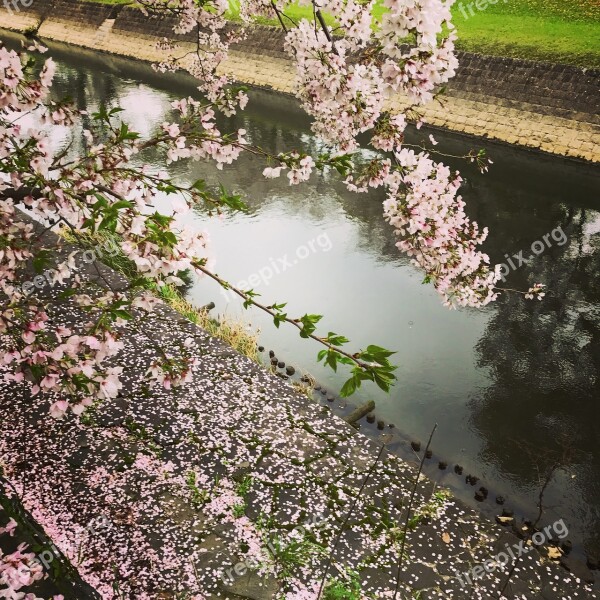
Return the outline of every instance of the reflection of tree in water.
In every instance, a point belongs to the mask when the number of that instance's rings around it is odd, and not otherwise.
[[[600,451],[597,446],[600,435],[600,306],[600,281],[596,275],[600,270],[600,235],[594,233],[600,223],[600,214],[589,210],[571,210],[563,218],[558,207],[548,207],[547,226],[542,232],[537,222],[529,221],[529,244],[561,224],[570,241],[566,244],[548,249],[530,265],[509,276],[506,286],[524,289],[531,283],[539,281],[548,285],[548,296],[541,302],[531,302],[511,295],[498,302],[497,309],[477,347],[479,366],[488,369],[492,383],[472,404],[472,422],[482,435],[484,461],[495,465],[499,472],[522,486],[536,486],[539,469],[546,470],[554,459],[551,450],[560,455],[563,437],[581,453],[579,464],[575,466],[571,489],[556,489],[549,503],[564,501],[565,494],[578,498],[580,516],[585,510],[592,519],[586,534],[590,546],[600,547]],[[540,449],[537,466],[524,453],[518,439]],[[525,243],[510,246],[515,251],[529,246]]]

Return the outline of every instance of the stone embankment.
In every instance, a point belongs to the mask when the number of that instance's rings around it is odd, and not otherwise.
[[[457,75],[451,83],[443,104],[436,102],[425,108],[424,114],[428,124],[474,136],[485,137],[546,152],[589,161],[600,161],[600,70],[584,69],[572,66],[459,53],[460,66]],[[156,47],[157,40],[165,37],[173,38],[173,19],[149,19],[133,6],[119,6],[76,0],[53,0],[34,4],[17,12],[0,7],[0,26],[21,32],[34,28],[45,38],[148,61],[155,61],[162,58]],[[290,94],[294,92],[294,73],[292,64],[283,50],[283,31],[265,26],[255,26],[247,38],[233,49],[229,58],[223,65],[223,70],[237,81]],[[390,100],[390,109],[401,110],[407,101],[398,95]],[[181,41],[193,48],[189,37],[179,36]]]
[[[137,314],[116,330],[125,345],[117,363],[123,366],[123,386],[117,398],[104,401],[81,418],[51,419],[48,398],[31,396],[25,383],[6,382],[2,374],[8,367],[0,366],[0,455],[2,472],[13,490],[23,506],[96,592],[64,596],[69,598],[194,599],[298,600],[312,597],[323,574],[347,583],[358,571],[364,592],[374,598],[394,598],[400,554],[399,598],[444,599],[600,600],[592,586],[593,578],[583,563],[568,562],[570,573],[557,563],[568,559],[566,524],[559,521],[535,532],[506,513],[496,523],[486,520],[423,477],[411,499],[417,472],[415,465],[401,460],[309,398],[162,304],[151,317]],[[151,387],[145,375],[164,349],[175,356],[185,348],[199,357],[192,381],[179,388]],[[35,287],[35,294],[50,300],[50,324],[76,329],[90,317],[62,295],[58,285]],[[127,282],[101,264],[86,262],[79,272],[91,297],[107,289],[124,290]],[[40,229],[40,248],[57,248],[57,237]],[[59,252],[64,259],[74,249],[65,245]],[[414,449],[416,463],[427,448]]]

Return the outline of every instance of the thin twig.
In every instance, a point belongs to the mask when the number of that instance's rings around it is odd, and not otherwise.
[[[273,0],[271,0],[271,5],[276,14],[281,26],[285,33],[288,33],[288,30],[281,16],[280,12],[275,3]]]
[[[338,56],[338,52],[336,47],[332,36],[328,26],[325,21],[320,9],[317,9],[315,13],[323,31],[327,39],[331,43],[332,51]]]
[[[529,541],[533,534],[543,515],[543,500],[546,489],[552,480],[556,471],[563,465],[560,461],[554,464],[549,471],[541,488],[538,498],[538,515],[536,520],[530,528],[525,540]],[[520,552],[515,559],[501,589],[498,591],[498,598],[501,599],[521,559]]]
[[[400,586],[400,578],[401,574],[408,527],[414,500],[423,469],[424,463],[434,435],[438,425],[436,423],[432,430],[422,458],[420,462],[419,468],[410,497],[403,529],[402,542],[399,556],[395,590],[393,600],[396,600]]]
[[[256,301],[248,294],[230,284],[212,272],[202,265],[196,262],[193,266],[200,271],[219,283],[223,288],[231,290],[247,302],[269,314],[274,317],[280,315],[271,308]],[[352,360],[358,366],[366,370],[372,369],[375,365],[368,364],[356,358],[356,356],[343,350],[339,347],[327,342],[325,339],[313,334],[307,334],[307,337],[319,342],[330,350],[338,353]],[[287,317],[279,318],[303,331],[303,325],[298,321]]]
[[[333,546],[330,553],[322,578],[319,590],[317,596],[317,600],[319,600],[323,591],[328,573],[330,569],[338,546],[344,531],[349,520],[354,511],[359,500],[366,485],[374,471],[382,455],[385,448],[385,444],[382,444],[376,459],[370,468],[361,486],[352,503],[344,521],[340,527]]]

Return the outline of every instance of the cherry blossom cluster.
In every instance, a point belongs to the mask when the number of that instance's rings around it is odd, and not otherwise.
[[[16,382],[28,382],[32,395],[43,393],[51,399],[50,414],[60,419],[69,410],[78,415],[98,400],[114,398],[121,388],[121,367],[108,366],[123,348],[116,332],[119,324],[132,318],[132,311],[151,312],[156,303],[148,294],[130,295],[107,291],[90,295],[81,289],[88,285],[75,270],[75,251],[64,259],[54,255],[56,248],[46,248],[43,233],[17,216],[16,206],[25,207],[42,228],[65,231],[75,243],[98,232],[117,236],[120,252],[145,280],[176,285],[184,284],[179,275],[197,264],[209,264],[207,235],[184,228],[181,221],[197,202],[221,202],[204,190],[193,188],[185,190],[174,188],[165,172],[154,173],[147,167],[133,168],[130,160],[148,145],[162,146],[170,155],[181,141],[175,124],[167,124],[153,139],[143,141],[123,123],[115,122],[119,109],[102,109],[92,117],[93,126],[82,131],[87,146],[83,156],[69,156],[52,145],[52,131],[58,126],[71,125],[78,115],[72,107],[48,99],[56,64],[49,58],[37,73],[27,54],[0,48],[0,152],[2,156],[0,187],[0,333],[8,336],[9,344],[0,351],[0,361],[13,369],[5,377]],[[23,291],[23,280],[31,277],[30,266],[53,264],[53,283],[70,285],[74,303],[89,319],[79,331],[51,325],[52,299],[42,300]],[[240,129],[233,145],[215,131],[213,109],[181,100],[176,109],[195,115],[202,113],[196,133],[186,126],[197,145],[187,150],[198,158],[211,157],[220,165],[234,161],[245,141]],[[152,207],[157,193],[176,193],[172,215],[158,214]],[[166,385],[186,378],[174,377],[172,364],[156,365],[152,375]],[[43,47],[32,45],[29,52],[44,52]],[[167,375],[161,377],[157,372],[164,369]],[[243,95],[235,101],[243,103]]]
[[[350,63],[348,55],[353,45],[347,39],[334,41],[321,30],[315,31],[314,25],[303,19],[298,26],[290,31],[286,37],[286,49],[296,60],[298,95],[308,112],[314,117],[313,132],[328,144],[337,146],[344,152],[356,149],[358,145],[355,139],[358,134],[367,131],[373,127],[383,108],[384,97],[383,92],[384,83],[379,70],[375,64]]]
[[[535,299],[542,300],[546,294],[545,289],[545,285],[540,283],[536,283],[530,288],[528,290],[525,294],[525,298],[530,299]]]
[[[488,234],[468,218],[458,190],[462,179],[423,150],[418,153],[403,142],[408,123],[422,124],[417,105],[430,101],[455,71],[454,37],[450,14],[451,0],[386,0],[382,18],[374,23],[371,3],[354,0],[312,0],[314,20],[303,19],[288,30],[291,19],[283,20],[286,2],[242,1],[240,11],[244,21],[271,10],[287,30],[285,47],[296,63],[298,97],[314,120],[313,129],[324,151],[315,157],[292,150],[274,155],[250,143],[244,129],[225,133],[216,124],[217,113],[232,116],[249,101],[243,90],[230,85],[219,69],[232,43],[244,36],[243,28],[226,26],[226,0],[140,0],[148,15],[174,14],[179,18],[174,34],[194,35],[195,51],[187,52],[171,39],[161,43],[166,59],[156,66],[159,71],[183,67],[196,77],[204,100],[185,98],[173,102],[174,118],[166,121],[146,140],[119,119],[119,107],[100,106],[81,130],[71,126],[82,116],[72,105],[49,98],[56,66],[52,59],[30,61],[28,52],[39,56],[47,50],[35,42],[20,53],[0,47],[0,333],[10,334],[11,346],[0,351],[0,361],[13,367],[12,379],[29,383],[33,394],[44,392],[52,399],[50,414],[59,418],[71,410],[78,415],[97,400],[116,397],[120,389],[120,368],[108,365],[120,352],[118,324],[153,310],[156,304],[146,294],[105,292],[83,294],[82,288],[90,284],[75,273],[73,252],[66,259],[53,257],[54,248],[46,248],[42,229],[58,231],[78,245],[101,234],[115,237],[123,257],[136,273],[131,288],[143,281],[156,286],[183,284],[182,272],[213,275],[208,269],[211,261],[208,232],[192,232],[184,226],[186,215],[199,204],[209,212],[244,207],[238,196],[208,189],[202,180],[183,188],[166,173],[138,163],[142,151],[152,146],[164,152],[166,163],[185,160],[212,160],[219,169],[234,162],[245,150],[267,159],[264,177],[275,178],[286,172],[290,185],[307,181],[315,169],[336,168],[350,189],[361,192],[382,186],[387,192],[383,213],[399,237],[397,247],[410,256],[450,307],[485,305],[496,298],[498,273],[478,247]],[[22,290],[24,273],[53,262],[54,282],[71,288],[74,304],[89,315],[85,327],[77,332],[51,326],[51,306]],[[187,382],[195,359],[182,347],[180,355],[163,354],[149,369],[148,377],[166,387]],[[300,333],[327,345],[332,365],[336,356],[352,365],[360,355],[340,350],[345,337],[322,338],[313,334],[315,323],[289,319],[279,305],[263,306],[245,294],[246,303],[271,312],[277,325],[282,321],[302,324]],[[363,168],[354,163],[352,153],[361,149],[357,136],[368,132],[377,156]],[[404,114],[389,114],[385,99],[398,92],[406,95],[413,104]],[[160,214],[153,205],[158,195],[169,195],[173,214]],[[85,149],[77,155],[67,140],[80,131]],[[39,227],[16,219],[16,207],[25,207]],[[527,297],[542,297],[540,285],[528,290]],[[336,29],[330,29],[322,13],[334,19]]]
[[[62,417],[69,408],[76,414],[80,414],[96,400],[116,397],[121,386],[119,379],[122,367],[106,367],[107,359],[117,354],[123,346],[110,331],[91,329],[80,336],[64,326],[52,329],[48,326],[48,316],[46,312],[29,312],[13,310],[12,318],[5,313],[0,318],[0,332],[9,334],[13,341],[0,355],[1,363],[12,366],[12,372],[5,374],[5,380],[20,382],[31,379],[31,395],[37,395],[40,391],[59,398],[50,406],[50,414],[54,417]],[[94,303],[84,295],[78,295],[77,300],[80,305],[100,305],[99,300]]]
[[[396,246],[413,258],[413,263],[425,271],[427,280],[433,283],[437,291],[442,295],[447,306],[483,306],[496,299],[495,284],[499,278],[499,270],[489,270],[489,257],[476,248],[487,238],[487,227],[480,232],[477,224],[469,219],[464,212],[465,204],[457,194],[461,181],[460,176],[441,163],[436,163],[424,153],[417,154],[411,149],[404,148],[394,156],[402,168],[394,171],[387,179],[388,194],[384,204],[384,215],[401,239]]]
[[[432,100],[440,87],[454,76],[458,63],[454,53],[455,34],[450,11],[452,0],[385,0],[385,11],[376,23],[372,16],[372,3],[353,0],[301,0],[300,5],[312,6],[314,18],[296,23],[284,14],[288,4],[283,1],[250,0],[239,5],[245,22],[256,16],[277,16],[287,32],[285,48],[295,62],[297,75],[297,93],[308,113],[314,117],[313,131],[337,156],[359,149],[358,134],[372,133],[371,145],[378,150],[393,154],[393,159],[375,159],[364,172],[356,170],[345,178],[350,190],[365,192],[370,187],[384,186],[388,192],[384,213],[401,238],[397,246],[414,258],[413,263],[425,271],[425,281],[432,282],[448,306],[483,306],[496,298],[497,269],[490,268],[488,257],[476,248],[487,238],[487,230],[479,231],[478,225],[466,216],[463,203],[457,192],[461,179],[430,159],[426,151],[417,154],[404,145],[404,133],[410,117],[419,128],[422,122],[416,106]],[[194,114],[215,137],[200,144],[188,142],[175,124],[165,124],[173,140],[169,152],[169,160],[210,155],[221,166],[235,160],[246,143],[243,129],[226,141],[214,124],[212,111],[201,113]],[[180,15],[179,33],[210,29],[214,35],[222,27],[209,25],[204,8],[183,0],[171,3],[153,0],[149,3],[156,12],[167,7]],[[277,178],[286,170],[291,185],[308,180],[316,162],[311,158],[294,152],[277,156],[278,164],[264,168],[263,175],[268,178]],[[413,104],[404,114],[390,114],[385,108],[386,98],[397,93],[405,94]],[[232,39],[222,34],[219,58],[207,63],[208,52],[201,53],[204,66],[214,78]],[[212,100],[225,95],[227,89],[222,85],[217,95],[205,90]],[[323,12],[334,19],[335,29],[328,28]],[[183,117],[194,101],[185,101],[181,111]],[[218,4],[210,14],[223,15]],[[233,106],[241,99],[232,92]]]
[[[279,165],[275,167],[268,167],[263,170],[263,176],[269,179],[276,178],[280,176],[283,170],[289,169],[287,175],[290,185],[295,185],[308,180],[316,164],[311,156],[303,154],[294,151],[286,154],[282,153],[278,155],[277,160],[279,161]]]
[[[193,31],[196,38],[195,43],[202,51],[191,54],[186,52],[179,56],[177,44],[167,38],[161,42],[160,48],[166,55],[164,60],[156,66],[161,71],[173,71],[183,67],[198,79],[200,90],[206,94],[211,101],[227,105],[233,99],[228,97],[226,86],[229,82],[228,78],[217,73],[218,66],[227,58],[229,46],[243,37],[243,30],[226,29],[227,22],[225,15],[229,8],[228,0],[209,0],[200,4],[193,0],[141,0],[139,4],[146,15],[159,16],[167,12],[179,16],[178,23],[174,31],[175,34],[187,34]]]
[[[173,107],[180,115],[182,119],[182,124],[164,122],[162,128],[168,136],[167,147],[167,162],[173,162],[183,159],[201,160],[209,158],[215,161],[218,169],[222,169],[225,164],[232,164],[239,156],[247,142],[244,129],[239,129],[235,134],[223,135],[217,127],[213,108],[204,106],[199,102],[191,98],[173,102]],[[221,102],[220,111],[229,116],[235,112],[236,103],[242,107],[246,106],[247,98],[243,92],[237,92],[236,96],[228,92],[225,99],[232,102]],[[196,128],[199,123],[202,129]]]
[[[9,600],[44,600],[35,594],[27,592],[27,588],[47,577],[41,563],[33,552],[30,552],[27,543],[23,542],[18,545],[16,550],[11,553],[5,553],[0,546],[0,597]],[[0,527],[0,536],[4,534],[13,538],[19,524],[11,517],[5,527]],[[63,595],[55,595],[51,600],[64,600]]]
[[[462,179],[440,163],[435,163],[426,152],[416,153],[403,144],[409,114],[415,113],[417,128],[422,124],[417,112],[410,109],[404,114],[391,114],[384,109],[385,98],[394,93],[404,93],[416,105],[432,100],[436,89],[454,75],[457,63],[454,53],[454,39],[449,2],[442,0],[385,0],[386,9],[377,28],[372,32],[371,6],[348,1],[314,2],[315,11],[324,10],[334,17],[344,35],[334,37],[322,18],[319,27],[305,19],[287,33],[286,49],[296,62],[298,96],[314,119],[313,130],[320,139],[341,153],[359,149],[357,135],[368,131],[372,133],[371,145],[378,150],[392,154],[393,158],[375,158],[364,170],[355,169],[345,180],[350,190],[361,192],[381,185],[388,191],[383,213],[401,238],[397,247],[413,258],[413,263],[425,271],[425,281],[432,282],[447,306],[482,306],[495,299],[496,270],[489,267],[489,258],[476,248],[487,237],[487,229],[480,232],[478,226],[465,215],[463,201],[456,195]],[[278,177],[282,166],[267,168],[263,174],[268,177]],[[442,38],[445,29],[450,34]]]
[[[391,90],[405,92],[411,100],[418,103],[424,103],[432,99],[436,87],[448,81],[455,73],[458,63],[454,53],[455,34],[450,11],[453,0],[384,0],[384,6],[389,10],[383,14],[380,26],[375,35],[382,55],[386,57],[381,70],[386,84]],[[445,27],[450,33],[442,38]]]

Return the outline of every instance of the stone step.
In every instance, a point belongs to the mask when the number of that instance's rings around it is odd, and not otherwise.
[[[104,21],[97,30],[94,39],[94,44],[97,44],[105,39],[111,34],[115,23],[116,19],[110,18]]]

